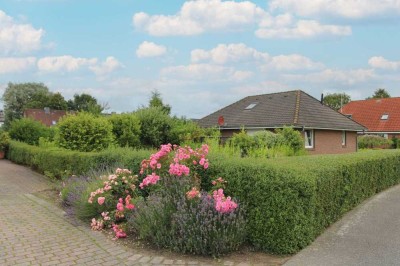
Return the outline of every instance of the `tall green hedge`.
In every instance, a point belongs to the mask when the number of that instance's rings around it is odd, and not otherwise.
[[[210,170],[214,176],[221,176],[228,180],[228,194],[237,196],[241,201],[247,204],[248,213],[249,237],[252,244],[263,250],[280,254],[288,254],[295,253],[309,244],[331,224],[336,221],[346,212],[350,210],[369,197],[383,190],[400,182],[400,152],[395,150],[381,150],[377,151],[368,151],[343,155],[331,155],[288,157],[271,160],[235,159],[216,156],[210,159]]]
[[[261,160],[242,158],[231,158],[218,154],[210,154],[210,176],[215,177],[222,177],[228,181],[226,194],[233,195],[239,199],[241,203],[246,205],[249,239],[252,244],[262,250],[279,254],[288,254],[295,253],[309,244],[331,224],[339,219],[343,214],[374,194],[400,182],[400,150],[378,150],[342,155],[304,156],[280,158],[269,160]],[[36,168],[42,172],[50,171],[56,176],[60,175],[66,170],[73,174],[80,174],[105,164],[120,164],[138,173],[141,160],[149,156],[150,151],[132,151],[125,149],[118,149],[95,153],[87,153],[59,150],[44,149],[13,141],[10,143],[9,158],[15,162],[29,165]]]

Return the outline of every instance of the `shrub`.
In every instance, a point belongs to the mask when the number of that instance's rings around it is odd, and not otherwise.
[[[132,114],[114,114],[109,117],[107,121],[110,121],[112,125],[112,131],[115,139],[117,143],[120,147],[133,147],[137,148],[140,147],[140,141],[141,129],[140,122],[136,115]]]
[[[250,150],[255,148],[255,142],[254,138],[246,133],[244,129],[243,129],[239,132],[241,133],[235,133],[229,142],[229,145],[239,148],[241,152],[241,156],[243,157],[248,155],[250,151]]]
[[[7,152],[9,145],[10,140],[11,140],[8,133],[4,131],[0,131],[0,151]]]
[[[170,133],[171,127],[171,120],[170,116],[163,112],[162,107],[154,107],[150,108],[146,108],[140,109],[135,113],[140,121],[141,127],[141,131],[140,140],[142,145],[149,147],[158,147],[164,143],[168,143],[168,137]]]
[[[392,148],[396,149],[400,148],[400,142],[398,138],[397,137],[393,137],[392,140]]]
[[[386,148],[391,148],[389,147],[393,144],[392,143],[390,140],[380,136],[376,135],[363,135],[365,136],[360,136],[358,139],[358,147],[361,149],[374,149],[381,148],[379,149]]]
[[[58,130],[56,137],[56,142],[58,146],[66,149],[85,152],[98,151],[102,150],[108,147],[113,143],[112,126],[104,117],[95,117],[94,115],[87,113],[79,113],[76,115],[69,115],[62,118],[57,125]]]
[[[244,214],[241,208],[227,214],[216,211],[215,206],[215,200],[206,193],[202,193],[200,198],[196,198],[192,200],[188,200],[184,197],[179,200],[177,204],[177,211],[172,215],[172,220],[174,236],[172,240],[173,246],[175,250],[186,253],[206,255],[219,256],[238,249],[243,242],[246,236],[246,228]]]
[[[200,128],[198,124],[190,120],[183,118],[178,118],[174,117],[172,120],[171,127],[168,138],[168,143],[172,143],[174,144],[181,145],[185,143],[199,143],[204,136],[205,135],[204,130]]]
[[[264,130],[265,131],[256,132],[253,137],[255,144],[258,149],[268,148],[270,149],[274,147],[282,145],[284,141],[282,137],[282,135],[276,134],[270,131]]]
[[[291,127],[284,127],[281,129],[277,129],[276,132],[277,134],[282,136],[283,144],[288,146],[292,149],[295,154],[303,149],[304,149],[304,141],[299,131],[295,130]]]
[[[41,137],[48,138],[52,138],[52,130],[39,122],[29,118],[24,118],[12,121],[9,130],[10,138],[33,145],[38,145],[39,139]]]

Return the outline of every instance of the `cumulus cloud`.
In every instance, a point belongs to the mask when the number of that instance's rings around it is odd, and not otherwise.
[[[266,39],[273,38],[282,38],[286,39],[293,38],[310,38],[315,37],[321,35],[326,35],[347,36],[352,34],[351,26],[327,25],[321,24],[317,21],[313,20],[300,20],[291,25],[282,24],[280,25],[272,25],[276,27],[259,28],[256,32],[256,36],[260,38]]]
[[[369,65],[374,68],[378,69],[395,70],[400,69],[400,61],[390,61],[380,56],[374,56],[376,57],[371,57],[368,62]]]
[[[320,0],[274,0],[268,5],[272,11],[278,10],[282,10],[302,16],[319,16],[330,15],[354,19],[357,19],[376,16],[381,16],[400,15],[400,0]]]
[[[32,25],[28,24],[24,24],[16,22],[13,18],[7,15],[4,11],[0,10],[0,49],[1,53],[6,54],[26,53],[37,50],[41,48],[41,40],[45,33],[44,29],[35,29]]]
[[[260,52],[253,48],[249,47],[242,43],[237,44],[220,44],[216,47],[208,51],[200,49],[193,50],[191,53],[191,61],[195,63],[207,61],[212,62],[218,64],[224,64],[233,62],[256,61],[265,61],[269,59],[269,54]]]
[[[304,75],[285,75],[286,78],[293,80],[298,80],[305,81],[313,83],[327,83],[327,84],[332,82],[343,85],[352,85],[372,80],[378,78],[373,69],[354,69],[348,70],[326,69],[319,72],[311,73]]]
[[[144,41],[144,42],[140,44],[136,51],[136,55],[140,58],[151,57],[156,57],[164,55],[166,53],[167,49],[165,46],[154,44],[156,43],[150,42]]]
[[[185,35],[197,35],[209,30],[234,30],[245,26],[252,25],[260,20],[266,13],[263,9],[257,6],[253,3],[249,1],[238,2],[232,1],[210,0],[198,0],[196,1],[188,1],[183,4],[180,10],[177,14],[168,16],[162,15],[149,15],[143,12],[134,14],[133,19],[133,24],[137,29],[145,31],[151,35],[158,36]]]
[[[264,70],[269,70],[273,69],[278,71],[295,70],[306,70],[319,69],[323,67],[323,64],[314,61],[309,58],[298,54],[294,54],[273,56],[265,52],[261,52],[251,47],[249,47],[242,43],[237,44],[220,44],[216,47],[210,50],[196,49],[191,52],[191,61],[194,63],[199,63],[204,62],[221,65],[246,62],[255,63]]]
[[[37,66],[40,71],[47,72],[64,72],[62,71],[71,72],[76,71],[80,69],[84,66],[94,66],[98,62],[97,58],[79,58],[73,57],[69,55],[63,55],[65,56],[47,57],[42,58],[37,62]]]
[[[0,74],[12,73],[21,72],[30,68],[34,66],[36,62],[36,58],[35,57],[15,58],[11,57],[8,57],[4,58],[0,58]]]
[[[97,65],[92,65],[88,68],[98,76],[103,76],[108,74],[112,72],[121,67],[122,67],[122,64],[115,58],[111,56],[108,56],[105,61]]]

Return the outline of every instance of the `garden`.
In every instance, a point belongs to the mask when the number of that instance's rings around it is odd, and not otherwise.
[[[377,193],[400,182],[400,151],[396,149],[386,149],[394,144],[378,137],[362,136],[359,143],[364,152],[341,155],[306,156],[300,133],[287,126],[274,132],[264,131],[249,137],[243,129],[222,146],[219,140],[219,131],[215,129],[203,129],[190,120],[170,116],[168,107],[160,105],[139,108],[136,112],[104,116],[83,111],[63,117],[54,127],[49,128],[36,121],[26,118],[14,119],[5,131],[0,132],[0,147],[13,162],[29,166],[55,182],[59,188],[62,205],[73,215],[87,223],[93,230],[110,231],[115,239],[128,238],[148,243],[155,247],[184,253],[218,257],[240,249],[244,246],[274,254],[294,254],[309,244],[329,226],[364,200]]]

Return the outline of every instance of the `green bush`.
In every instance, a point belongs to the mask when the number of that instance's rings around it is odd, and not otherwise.
[[[270,131],[264,130],[265,131],[256,132],[253,137],[255,144],[258,149],[269,148],[269,149],[278,146],[282,145],[284,141],[282,137],[282,135],[276,134]]]
[[[281,129],[276,129],[276,133],[281,136],[283,141],[283,145],[286,145],[292,149],[294,153],[296,153],[304,149],[304,141],[302,137],[301,138],[301,133],[297,130],[295,130],[291,127],[284,127]]]
[[[76,115],[69,115],[62,118],[57,125],[57,129],[56,142],[59,147],[71,150],[86,152],[97,151],[103,150],[108,147],[113,143],[112,126],[104,117],[97,117],[88,113],[79,113]]]
[[[12,121],[9,130],[9,134],[12,139],[23,142],[33,145],[38,145],[39,139],[41,137],[48,138],[52,138],[52,130],[39,122],[29,118],[23,118],[21,119]]]
[[[170,134],[172,120],[170,116],[164,112],[161,107],[153,107],[151,108],[146,108],[140,109],[135,113],[139,119],[141,124],[141,133],[140,140],[142,145],[148,147],[159,147],[161,144],[168,143],[168,137]]]
[[[180,145],[188,143],[192,143],[195,142],[199,143],[205,134],[204,129],[200,128],[198,124],[190,120],[183,118],[178,118],[174,117],[172,120],[171,127],[168,138],[168,143]]]
[[[392,148],[396,149],[400,148],[400,142],[398,138],[397,137],[393,137],[392,140]]]
[[[363,149],[381,149],[390,148],[392,144],[391,140],[385,138],[377,135],[366,135],[358,137],[358,148]]]
[[[255,148],[255,141],[253,137],[249,135],[243,129],[238,133],[233,134],[233,136],[229,141],[229,145],[234,147],[238,147],[239,148],[241,152],[241,156],[244,157],[248,155],[250,151],[251,150]]]
[[[396,150],[383,150],[381,151],[367,151],[353,154],[288,157],[284,157],[271,160],[259,160],[247,158],[231,158],[218,155],[210,156],[210,175],[226,177],[228,182],[226,192],[235,196],[246,205],[249,237],[250,242],[259,249],[275,253],[284,254],[295,253],[309,244],[328,226],[339,219],[344,214],[372,195],[400,182],[400,152]]]
[[[9,145],[10,140],[11,140],[8,133],[4,131],[0,131],[0,151],[7,152]]]
[[[136,148],[140,147],[140,138],[141,130],[140,121],[135,114],[115,114],[108,117],[108,121],[112,123],[112,131],[115,139],[117,143],[120,147],[132,147]]]

